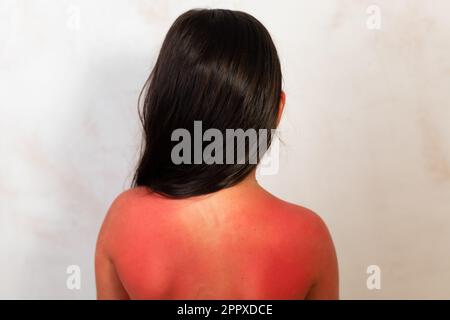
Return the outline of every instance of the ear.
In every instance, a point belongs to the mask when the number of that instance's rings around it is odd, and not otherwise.
[[[284,91],[281,91],[279,105],[278,113],[277,124],[278,125],[281,119],[282,113],[283,113],[286,99],[286,96]]]

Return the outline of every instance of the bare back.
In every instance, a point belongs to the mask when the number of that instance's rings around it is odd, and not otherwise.
[[[120,195],[112,205],[101,230],[97,246],[96,259],[97,289],[99,298],[163,299],[278,299],[337,298],[337,263],[331,238],[322,220],[310,210],[277,199],[256,185],[249,184],[224,190],[216,194],[179,200],[170,199],[150,193],[144,188],[132,189]]]

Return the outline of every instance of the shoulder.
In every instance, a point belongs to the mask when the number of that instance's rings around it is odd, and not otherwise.
[[[151,191],[144,187],[135,187],[137,188],[132,188],[124,191],[117,195],[111,204],[108,213],[113,213],[119,211],[124,211],[122,210],[129,211],[135,209],[137,209],[148,201],[149,196],[153,196]]]
[[[106,213],[98,236],[97,247],[100,247],[106,251],[110,252],[112,248],[118,246],[123,239],[134,232],[144,222],[145,218],[143,212],[154,211],[150,209],[153,203],[152,199],[156,198],[152,192],[143,187],[137,187],[122,192],[113,200]],[[153,213],[152,215],[153,219],[155,216]]]
[[[318,241],[322,241],[326,242],[331,241],[331,238],[329,230],[323,218],[316,212],[306,207],[285,201],[278,198],[274,197],[273,201],[276,203],[277,211],[282,213],[283,222],[289,225],[293,232],[299,235],[306,237],[310,240],[314,239]]]
[[[319,264],[326,260],[335,259],[335,249],[331,234],[327,225],[323,218],[319,214],[308,208],[278,199],[282,218],[283,229],[285,234],[300,254],[305,254],[304,258],[308,258],[312,262]]]
[[[286,203],[287,210],[290,212],[291,217],[292,233],[296,240],[292,241],[298,245],[299,253],[303,261],[309,261],[312,267],[311,278],[311,291],[308,295],[308,298],[327,299],[337,299],[339,295],[339,289],[338,262],[334,244],[329,230],[325,222],[320,215],[311,210],[304,207],[288,203]]]
[[[308,236],[313,236],[315,240],[327,242],[331,241],[330,233],[326,223],[320,215],[312,210],[302,206],[296,205],[291,204],[293,214],[295,218],[298,222],[304,232],[307,232]]]
[[[124,191],[117,195],[115,199],[112,202],[106,214],[105,220],[120,220],[128,218],[131,218],[136,215],[145,212],[150,212],[154,215],[157,210],[156,209],[162,205],[167,204],[167,200],[163,197],[153,192],[149,189],[145,187],[136,187]]]

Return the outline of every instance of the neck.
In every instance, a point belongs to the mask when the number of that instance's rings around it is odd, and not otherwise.
[[[256,169],[251,171],[249,175],[243,180],[237,184],[231,187],[223,189],[217,192],[212,194],[212,197],[217,197],[219,200],[220,198],[227,199],[231,199],[238,200],[242,198],[248,200],[248,195],[253,193],[259,190],[259,191],[263,190],[259,184],[256,178]]]

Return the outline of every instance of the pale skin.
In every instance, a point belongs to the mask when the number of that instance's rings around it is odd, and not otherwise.
[[[326,226],[320,217],[309,209],[282,201],[262,189],[253,172],[238,184],[208,195],[177,200],[168,199],[150,192],[141,186],[120,194],[109,209],[98,237],[95,262],[97,294],[97,299],[338,299],[338,265],[333,243]],[[285,102],[284,92],[280,99],[280,118]]]

